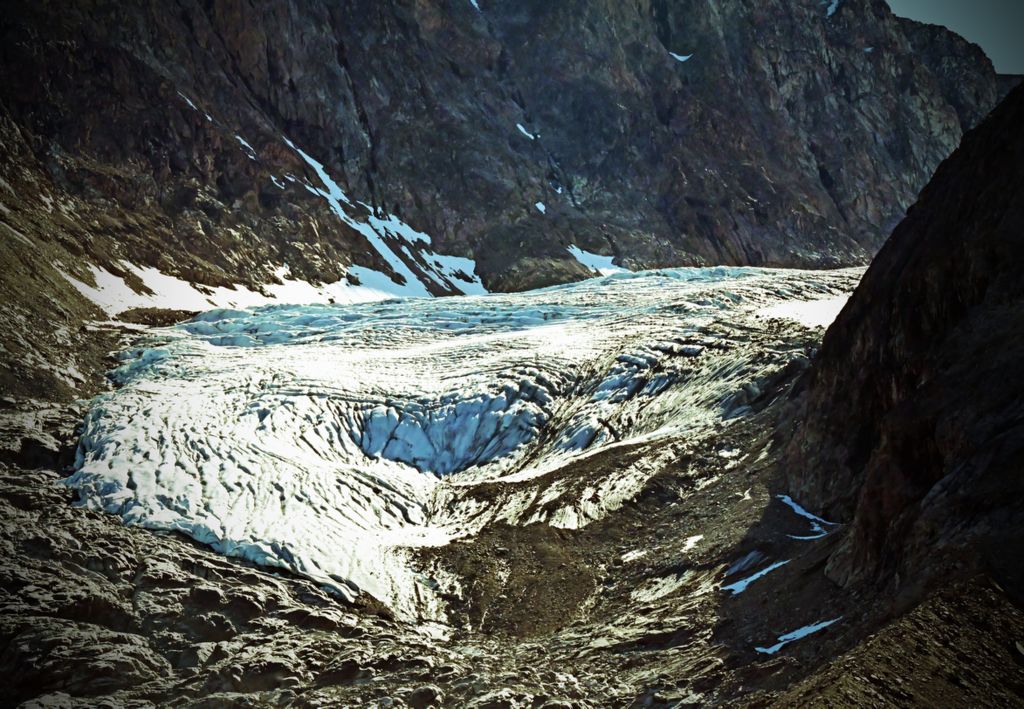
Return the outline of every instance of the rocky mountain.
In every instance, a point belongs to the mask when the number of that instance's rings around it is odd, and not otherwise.
[[[479,708],[800,704],[1009,706],[1020,702],[1024,628],[1021,361],[1024,158],[1024,86],[988,112],[1010,85],[976,48],[946,30],[895,18],[882,0],[497,2],[490,0],[60,2],[12,0],[0,18],[0,348],[0,670],[8,682],[3,704],[34,706],[470,706]],[[938,165],[939,170],[887,242],[823,341],[823,328],[862,273],[713,268],[627,272],[680,264],[833,265],[865,262]],[[579,279],[606,276],[557,289],[450,300],[380,298],[516,290]]]
[[[844,311],[827,333],[803,395],[805,400],[788,454],[789,482],[794,494],[849,524],[850,532],[828,562],[828,575],[842,584],[878,581],[910,596],[949,578],[981,572],[992,574],[1008,588],[1024,594],[1021,524],[1024,514],[1021,462],[1024,455],[1024,384],[1019,363],[1024,352],[1024,286],[1019,273],[1024,257],[1024,141],[1018,128],[1024,118],[1024,87],[1018,87],[943,165],[872,264]]]
[[[66,371],[93,376],[95,359],[64,361],[58,373],[16,368],[29,357],[25,343],[59,349],[32,318],[42,297],[52,319],[75,331],[94,309],[80,294],[98,282],[108,291],[150,293],[163,275],[210,289],[239,287],[262,293],[289,280],[440,294],[463,292],[478,277],[489,290],[517,290],[583,278],[593,272],[581,252],[606,257],[627,268],[699,264],[818,266],[861,263],[874,251],[933,170],[996,99],[996,77],[983,53],[945,30],[896,19],[882,0],[706,3],[698,0],[619,2],[502,3],[485,0],[260,3],[177,0],[171,3],[10,2],[0,20],[0,115],[5,319],[13,324],[3,378],[17,392],[69,391]]]
[[[994,68],[981,48],[942,26],[928,24],[905,18],[898,18],[899,24],[913,51],[937,80],[942,95],[956,111],[962,130],[966,131],[980,122],[995,103],[1009,91],[998,75],[994,84],[989,80]]]

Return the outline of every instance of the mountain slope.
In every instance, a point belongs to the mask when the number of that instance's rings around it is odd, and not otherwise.
[[[95,389],[104,346],[81,323],[113,315],[133,306],[198,310],[277,299],[356,300],[392,293],[444,295],[473,289],[516,290],[585,278],[600,258],[631,269],[703,263],[816,266],[859,263],[868,257],[938,162],[956,146],[962,129],[993,103],[997,78],[984,55],[946,31],[899,21],[880,0],[747,3],[682,1],[522,3],[439,1],[245,3],[177,0],[170,3],[10,2],[0,22],[0,146],[0,286],[6,330],[0,379],[8,392],[52,398]]]
[[[828,332],[810,377],[787,460],[791,490],[813,506],[849,523],[849,533],[829,563],[829,576],[843,583],[882,580],[909,597],[938,580],[979,571],[988,572],[1019,596],[1023,588],[1020,529],[1024,516],[1021,464],[1024,459],[1024,381],[1019,364],[1024,353],[1024,287],[1019,274],[1024,258],[1024,144],[1019,128],[1024,117],[1024,87],[1018,87],[942,166],[874,262],[843,312]]]

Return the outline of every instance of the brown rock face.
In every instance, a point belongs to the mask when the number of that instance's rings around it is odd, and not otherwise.
[[[5,391],[51,397],[69,385],[27,354],[45,346],[47,363],[73,359],[82,373],[100,371],[99,359],[71,338],[96,311],[61,274],[92,284],[95,264],[143,289],[125,261],[212,287],[277,283],[276,269],[287,263],[294,277],[321,283],[352,276],[351,265],[368,267],[403,280],[352,223],[341,221],[319,193],[323,180],[286,138],[318,161],[352,201],[346,209],[354,224],[389,213],[430,236],[437,253],[474,258],[483,283],[491,290],[516,290],[581,279],[592,274],[566,251],[572,243],[632,268],[704,264],[819,266],[860,263],[868,258],[941,159],[954,150],[964,126],[989,110],[996,80],[988,61],[973,48],[947,32],[897,21],[882,0],[841,0],[832,12],[818,0],[623,2],[585,0],[504,2],[373,0],[270,2],[176,0],[172,3],[13,0],[0,16],[0,291],[4,329],[0,379]],[[421,252],[394,248],[416,277],[423,273]],[[435,295],[455,292],[449,284],[424,281]],[[48,342],[47,330],[69,333]]]
[[[830,575],[841,581],[870,578],[880,572],[896,572],[904,585],[924,583],[952,565],[970,569],[980,565],[1020,591],[1022,585],[1021,532],[1024,515],[1024,369],[1024,280],[1019,276],[1024,253],[1024,87],[1018,87],[942,166],[874,262],[846,308],[828,332],[810,377],[803,409],[788,455],[789,481],[794,494],[850,524],[850,533],[830,564]]]
[[[353,199],[402,218],[433,237],[440,251],[477,258],[485,284],[508,291],[586,275],[565,252],[570,243],[607,253],[634,267],[707,263],[817,265],[859,262],[872,252],[932,170],[957,144],[962,128],[986,113],[994,101],[995,76],[984,54],[944,30],[898,21],[881,1],[844,0],[831,15],[819,0],[762,3],[685,1],[520,3],[397,2],[204,3],[182,0],[173,4],[9,2],[3,23],[3,112],[32,156],[18,165],[35,171],[44,185],[105,214],[114,224],[76,222],[97,244],[87,255],[107,263],[126,255],[209,283],[271,280],[269,265],[287,260],[298,274],[327,280],[352,261],[387,270],[360,237],[331,216],[299,183],[278,187],[271,178],[309,173],[284,136],[321,161]]]

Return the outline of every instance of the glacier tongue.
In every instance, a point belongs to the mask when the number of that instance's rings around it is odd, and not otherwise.
[[[444,544],[493,520],[581,527],[637,492],[668,453],[623,470],[617,478],[594,480],[579,499],[572,485],[544,482],[548,473],[604,447],[711,430],[744,411],[735,394],[765,371],[739,346],[744,328],[763,327],[756,313],[780,301],[834,297],[854,286],[856,271],[814,272],[716,268],[619,273],[577,284],[512,295],[393,301],[341,306],[270,306],[249,310],[213,310],[172,328],[152,331],[125,353],[111,377],[119,387],[93,401],[81,436],[75,470],[66,483],[80,492],[82,503],[151,529],[180,531],[225,553],[306,575],[347,598],[367,591],[406,618],[444,620],[433,586],[408,560],[410,548]],[[485,507],[459,493],[479,484],[506,486],[512,493]]]

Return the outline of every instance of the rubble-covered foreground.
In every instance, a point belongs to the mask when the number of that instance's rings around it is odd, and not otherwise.
[[[855,283],[857,271],[809,272],[718,268],[626,273],[524,294],[331,306],[274,306],[252,310],[213,310],[170,329],[155,331],[124,353],[112,376],[118,388],[94,401],[81,436],[74,473],[67,481],[87,507],[117,514],[128,524],[181,532],[224,553],[305,576],[349,600],[366,591],[401,617],[450,624],[438,591],[459,592],[459,579],[424,574],[409,564],[409,548],[441,545],[472,536],[489,523],[583,527],[633,497],[673,456],[654,451],[620,470],[567,483],[556,478],[566,464],[605,448],[705,436],[750,411],[764,384],[803,352],[750,349],[749,332],[764,325],[759,312],[818,302],[831,304]],[[474,498],[481,485],[497,492],[487,503]]]

